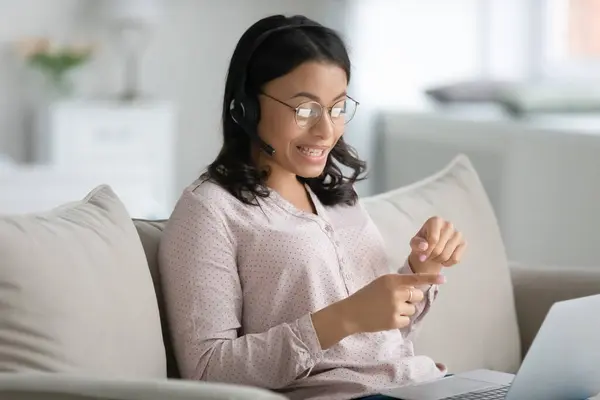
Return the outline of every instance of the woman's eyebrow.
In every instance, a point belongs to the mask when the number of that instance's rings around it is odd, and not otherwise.
[[[289,99],[291,99],[299,97],[305,97],[315,101],[320,102],[321,101],[320,97],[314,94],[307,92],[298,92]],[[334,98],[334,100],[336,100],[346,96],[348,92],[344,91]]]

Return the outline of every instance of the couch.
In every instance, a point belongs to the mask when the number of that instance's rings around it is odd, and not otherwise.
[[[284,399],[280,395],[267,390],[236,385],[185,381],[179,376],[162,299],[156,256],[165,221],[132,220],[117,194],[109,186],[101,185],[83,199],[65,204],[43,213],[0,216],[0,398],[20,400],[48,399],[55,400],[112,399],[116,400],[193,399]],[[426,218],[434,214],[451,220],[469,241],[468,250],[461,264],[444,270],[448,280],[415,339],[416,353],[426,354],[447,365],[452,373],[482,367],[511,373],[517,370],[546,313],[555,301],[600,293],[600,268],[563,268],[541,265],[525,265],[508,260],[493,209],[476,172],[467,157],[460,155],[441,170],[423,180],[361,201],[379,228],[387,244],[391,265],[400,263],[409,253],[408,242]]]

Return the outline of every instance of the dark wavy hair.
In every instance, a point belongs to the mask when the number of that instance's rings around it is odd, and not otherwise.
[[[258,204],[257,197],[268,197],[269,191],[265,184],[269,171],[257,167],[252,158],[252,149],[253,139],[232,119],[229,107],[244,74],[246,74],[245,92],[247,96],[252,96],[258,99],[258,94],[266,83],[288,73],[305,62],[314,61],[333,63],[345,71],[349,83],[351,65],[346,47],[340,36],[333,30],[323,26],[314,27],[317,23],[303,16],[286,17],[282,15],[274,15],[260,20],[254,24],[243,34],[236,47],[232,56],[227,76],[223,101],[222,124],[224,142],[219,154],[202,176],[219,184],[244,203],[254,205]],[[355,204],[358,198],[353,185],[358,181],[364,179],[362,175],[366,170],[366,163],[358,158],[355,150],[345,142],[342,136],[330,152],[323,172],[319,177],[313,178],[296,177],[300,181],[307,184],[324,205]],[[252,48],[257,38],[266,31],[274,28],[299,24],[309,24],[307,28],[286,29],[272,34],[261,44],[257,47],[250,61],[246,63],[248,49]],[[347,177],[341,170],[345,167],[350,170]]]

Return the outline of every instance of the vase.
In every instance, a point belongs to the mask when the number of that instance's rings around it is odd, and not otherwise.
[[[46,92],[46,96],[53,100],[65,99],[72,96],[74,89],[74,85],[70,74],[66,71],[58,73],[51,73],[46,75],[46,85],[45,90]]]

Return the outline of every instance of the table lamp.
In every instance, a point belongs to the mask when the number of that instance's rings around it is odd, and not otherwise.
[[[163,1],[159,0],[106,0],[107,10],[107,17],[112,25],[116,28],[119,43],[124,55],[124,72],[123,90],[119,97],[125,101],[133,101],[141,97],[139,86],[139,72],[142,53],[149,41],[152,29],[161,22],[164,11]]]

